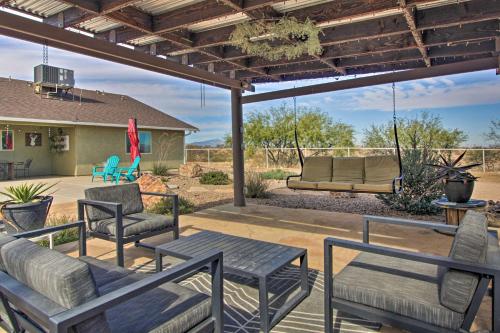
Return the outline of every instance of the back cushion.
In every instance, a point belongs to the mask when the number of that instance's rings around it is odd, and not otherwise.
[[[304,161],[304,165],[302,175],[302,181],[307,181],[316,182],[325,181],[330,182],[332,178],[332,157],[315,156],[313,157],[306,157]]]
[[[0,234],[0,250],[5,245],[17,239],[18,238],[16,238],[12,236],[1,233]],[[0,269],[1,271],[5,271],[4,265],[0,255]]]
[[[123,215],[138,213],[142,212],[144,208],[140,191],[139,185],[135,183],[129,184],[91,188],[85,190],[85,199],[109,202],[122,203]],[[92,221],[102,220],[114,217],[114,213],[101,209],[95,207],[87,206],[86,209],[89,220]]]
[[[1,256],[8,274],[17,280],[56,303],[66,308],[73,308],[92,300],[98,297],[98,292],[89,268],[87,264],[75,258],[70,257],[56,251],[42,247],[26,239],[18,239],[3,246],[0,251]],[[104,313],[82,323],[77,325],[76,332],[110,332]]]
[[[384,184],[391,183],[394,178],[399,176],[399,166],[398,161],[396,156],[389,155],[387,156],[373,156],[365,157],[365,183],[374,184]]]
[[[463,218],[455,236],[449,256],[451,258],[455,260],[473,263],[485,263],[488,246],[487,220],[484,214],[469,210]],[[464,313],[469,306],[478,283],[479,279],[478,275],[470,273],[449,269],[442,275],[440,295],[441,304],[457,312]]]
[[[344,182],[356,184],[363,183],[364,162],[364,158],[356,157],[345,157],[343,158],[333,158],[333,182]]]

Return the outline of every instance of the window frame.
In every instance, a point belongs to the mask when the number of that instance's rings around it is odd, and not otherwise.
[[[14,130],[10,129],[2,129],[0,132],[0,151],[7,152],[11,152],[15,150],[15,143],[14,134]],[[4,149],[3,146],[3,133],[6,132],[10,132],[12,133],[11,138],[12,136],[12,149]]]
[[[140,134],[143,133],[149,133],[151,141],[150,146],[150,152],[140,152],[140,154],[150,155],[153,154],[153,135],[152,131],[144,131],[140,130],[138,131],[139,137],[139,141],[140,139]],[[128,151],[128,139],[129,141],[128,135],[128,131],[126,131],[125,134],[125,151],[126,155],[130,155],[130,151]],[[140,147],[139,148],[140,150]]]

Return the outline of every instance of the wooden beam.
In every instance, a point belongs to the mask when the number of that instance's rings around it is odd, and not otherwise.
[[[497,55],[497,59],[498,65],[497,64],[496,74],[499,75],[500,75],[500,36],[497,36],[495,40],[495,50]],[[499,27],[500,29],[500,25],[499,23]]]
[[[245,96],[242,99],[242,103],[245,104],[266,101],[320,93],[364,87],[395,82],[407,81],[454,74],[464,73],[497,68],[498,64],[497,59],[493,57],[467,61],[444,65],[401,71],[397,72],[364,77],[355,79],[345,80],[321,84],[303,87]]]
[[[415,19],[415,15],[416,7],[410,7],[406,5],[406,0],[400,0],[400,5],[409,28],[418,48],[427,67],[431,67],[431,61],[427,54],[427,50],[424,44],[421,31],[417,30],[417,25]]]
[[[100,12],[101,14],[105,14],[120,10],[127,7],[131,6],[142,1],[143,0],[101,0],[100,5]]]
[[[132,50],[90,37],[55,27],[16,15],[0,12],[0,34],[37,43],[46,43],[50,46],[123,64],[132,66],[197,82],[202,82],[224,88],[251,89],[251,86],[243,86],[242,82],[194,68],[169,61]]]
[[[231,103],[232,135],[233,168],[233,179],[234,201],[234,206],[239,207],[244,207],[246,204],[244,190],[245,181],[244,162],[244,129],[243,124],[242,99],[241,89],[231,89]]]

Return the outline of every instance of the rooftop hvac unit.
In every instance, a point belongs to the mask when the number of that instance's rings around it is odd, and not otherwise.
[[[75,83],[74,76],[74,71],[67,69],[42,64],[34,67],[34,83],[39,86],[46,87],[56,87],[62,89],[66,89],[73,88]]]

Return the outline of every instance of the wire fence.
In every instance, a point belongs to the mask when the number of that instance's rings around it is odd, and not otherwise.
[[[288,169],[296,169],[300,167],[298,156],[296,149],[292,148],[267,149],[263,148],[249,148],[245,150],[245,161],[247,168],[252,168],[262,170],[266,170],[279,168]],[[432,150],[439,154],[455,157],[467,150],[463,163],[482,163],[482,166],[476,168],[476,172],[496,172],[500,171],[500,149],[490,148],[437,148]],[[232,160],[232,148],[186,148],[184,156],[184,163],[196,163],[206,166],[216,168],[225,168],[230,167]],[[355,147],[337,147],[335,148],[301,148],[304,156],[362,157],[366,156],[390,154],[396,154],[396,148],[377,148]]]

